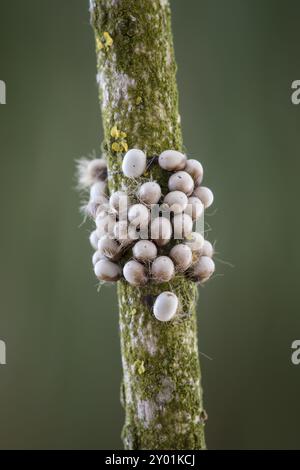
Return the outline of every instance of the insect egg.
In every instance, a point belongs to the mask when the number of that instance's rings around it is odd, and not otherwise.
[[[116,217],[112,214],[107,214],[107,212],[105,211],[101,211],[97,216],[95,221],[96,223],[98,237],[101,238],[102,236],[107,234],[112,235],[113,233],[116,222]]]
[[[194,181],[195,185],[195,186],[199,186],[201,184],[203,177],[203,168],[200,162],[194,159],[188,159],[185,167],[184,170],[185,171],[190,174]]]
[[[92,262],[95,267],[95,265],[96,263],[102,259],[103,259],[103,255],[98,251],[95,251],[94,255],[93,253]]]
[[[128,215],[128,219],[134,227],[135,226],[140,226],[144,227],[148,224],[150,216],[149,211],[145,205],[141,204],[134,204],[129,208]]]
[[[203,246],[201,250],[201,254],[202,256],[206,256],[212,258],[214,254],[214,248],[211,243],[207,240],[204,240],[204,242]]]
[[[178,309],[179,303],[177,296],[173,293],[167,291],[160,294],[155,301],[153,308],[153,313],[157,320],[165,322],[171,320],[176,314]]]
[[[137,149],[131,149],[125,154],[122,165],[122,170],[125,176],[130,177],[128,178],[133,178],[141,176],[144,172],[146,168],[146,157],[145,153],[141,150]]]
[[[173,247],[170,252],[170,256],[174,263],[176,268],[179,272],[183,272],[187,270],[190,266],[192,263],[192,251],[190,247],[184,244],[178,244]]]
[[[198,197],[202,202],[205,208],[205,209],[211,206],[213,202],[214,198],[213,193],[210,189],[206,187],[200,186],[201,187],[197,187],[192,195]]]
[[[196,264],[194,265],[193,269],[193,273],[194,278],[196,281],[204,283],[205,282],[211,277],[215,270],[215,265],[213,260],[209,257],[205,256],[201,256]]]
[[[105,182],[101,181],[100,181],[93,184],[90,189],[90,201],[93,202],[98,202],[99,198],[100,200],[104,197],[106,198],[105,194],[106,190],[107,187]]]
[[[167,256],[158,256],[153,262],[151,268],[151,274],[153,279],[157,282],[168,282],[173,277],[175,273],[174,264],[172,260]]]
[[[193,222],[194,221],[200,218],[204,211],[204,207],[203,204],[200,199],[194,196],[192,196],[188,198],[188,206],[189,210],[188,213],[192,218]]]
[[[193,227],[193,223],[192,219],[188,214],[182,213],[183,214],[178,214],[174,216],[173,220],[174,236],[175,239],[182,239],[188,236],[192,233]]]
[[[167,244],[171,238],[172,234],[172,226],[170,222],[167,218],[163,217],[157,217],[152,221],[151,226],[151,238],[158,246],[162,246]]]
[[[119,265],[107,259],[102,259],[96,263],[94,267],[94,270],[95,274],[99,280],[104,281],[110,282],[114,282],[120,279],[121,275],[121,269]]]
[[[193,192],[194,188],[194,182],[192,178],[187,172],[183,171],[178,171],[170,176],[168,183],[168,187],[170,191],[181,191],[188,195],[189,195]]]
[[[127,282],[132,285],[139,286],[144,284],[147,282],[147,278],[145,268],[142,264],[137,261],[133,260],[129,260],[124,266],[123,270],[123,274]]]
[[[98,246],[98,244],[99,238],[97,234],[97,230],[93,230],[95,231],[92,231],[89,238],[91,246],[96,250],[97,250]]]
[[[157,254],[157,250],[156,245],[152,242],[148,240],[141,240],[136,243],[132,249],[133,255],[136,259],[143,262],[150,261],[151,261],[156,258]]]
[[[122,215],[127,214],[127,212],[129,204],[129,200],[127,194],[123,191],[117,191],[113,193],[112,193],[109,200],[109,203],[112,210],[113,211],[119,214],[119,219],[120,217],[121,219]]]
[[[202,235],[198,232],[193,232],[185,239],[184,243],[191,248],[191,250],[196,252],[200,252],[204,244],[204,239]]]
[[[105,235],[100,238],[100,239],[98,243],[98,250],[100,254],[112,260],[117,260],[120,256],[120,247],[116,241],[109,236]]]
[[[186,208],[188,203],[188,199],[186,194],[184,192],[180,191],[171,191],[166,195],[164,199],[164,203],[168,206],[173,213],[176,214],[183,212]]]
[[[185,167],[187,159],[185,155],[178,151],[172,150],[167,150],[163,152],[162,152],[159,157],[159,163],[160,167],[166,170],[171,171],[176,171],[181,170]]]
[[[158,183],[154,182],[147,182],[143,184],[142,184],[138,192],[138,196],[141,201],[145,204],[149,205],[153,204],[157,204],[161,196],[161,189]]]

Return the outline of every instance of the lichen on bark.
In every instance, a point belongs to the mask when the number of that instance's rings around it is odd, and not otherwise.
[[[125,449],[205,449],[204,428],[205,414],[202,403],[201,379],[197,341],[196,305],[197,291],[195,283],[178,274],[171,282],[158,285],[150,282],[144,287],[133,287],[124,281],[118,281],[118,291],[120,322],[121,352],[124,375],[121,390],[121,398],[125,411],[125,423],[122,434]],[[137,186],[145,180],[156,180],[166,192],[167,175],[156,164],[150,165],[143,177],[133,181],[125,177],[121,171],[122,158],[127,148],[139,148],[146,152],[149,163],[154,156],[167,149],[183,150],[176,80],[176,71],[171,30],[169,1],[163,0],[90,0],[91,21],[95,31],[97,62],[97,77],[104,129],[103,149],[108,163],[110,191],[122,189],[133,195]],[[172,322],[162,323],[153,318],[151,306],[156,296],[164,290],[170,290],[177,294],[180,302],[180,311]]]

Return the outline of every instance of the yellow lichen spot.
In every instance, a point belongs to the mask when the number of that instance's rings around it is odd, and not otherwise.
[[[112,137],[116,139],[119,137],[120,133],[120,132],[117,128],[117,126],[114,126],[112,127],[110,132],[111,136]]]
[[[100,39],[98,38],[100,37],[96,37],[96,50],[98,51],[104,48],[104,46]]]
[[[107,48],[111,47],[113,43],[113,39],[112,38],[108,32],[104,32],[103,35],[105,42],[105,47]]]
[[[144,374],[145,370],[144,361],[137,360],[134,365],[135,367],[136,372],[140,375]]]
[[[140,96],[139,95],[136,99],[136,104],[139,105],[142,101],[142,97]]]
[[[126,141],[121,141],[120,144],[126,153],[128,150],[128,145]]]
[[[134,307],[131,311],[132,316],[134,316],[137,312],[135,308]]]
[[[113,151],[118,153],[121,152],[123,147],[117,142],[113,142],[112,146],[111,147]]]
[[[112,150],[118,153],[123,151],[127,152],[128,150],[128,145],[126,141],[126,137],[127,135],[124,131],[120,131],[117,127],[117,125],[115,125],[111,128],[110,133],[111,137],[116,141],[112,143]]]

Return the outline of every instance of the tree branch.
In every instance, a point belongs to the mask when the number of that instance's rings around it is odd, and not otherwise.
[[[195,306],[197,290],[195,284],[184,277],[178,275],[166,285],[149,283],[144,287],[134,287],[121,280],[118,284],[121,348],[124,378],[122,388],[122,400],[125,410],[126,420],[123,432],[125,449],[205,449],[204,430],[205,413],[202,406]],[[170,20],[169,0],[90,0],[91,17],[96,37],[97,71],[104,130],[103,148],[107,158],[109,174],[109,187],[111,191],[124,189],[131,195],[145,178],[158,181],[164,192],[168,178],[156,163],[150,166],[145,176],[133,182],[121,173],[122,158],[127,148],[141,148],[149,159],[167,149],[182,150],[182,138],[178,108],[178,95],[176,83],[176,67],[174,56]],[[172,290],[178,296],[182,310],[171,323],[158,322],[153,316],[151,306],[156,296],[164,290]]]

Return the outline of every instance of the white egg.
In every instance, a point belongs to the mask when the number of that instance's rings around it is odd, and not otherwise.
[[[204,206],[200,199],[194,196],[192,196],[188,198],[188,210],[186,210],[186,214],[187,213],[191,216],[193,221],[197,220],[198,219],[203,215],[204,211]]]
[[[173,220],[174,238],[175,239],[182,239],[187,237],[192,233],[193,227],[193,223],[192,219],[188,214],[182,213],[174,216]]]
[[[129,208],[128,213],[128,219],[131,223],[133,226],[140,227],[145,227],[148,223],[150,218],[150,214],[149,211],[145,205],[141,204],[134,204]]]
[[[116,239],[120,241],[123,240],[127,240],[128,238],[128,224],[127,220],[117,221],[114,227],[113,234]]]
[[[157,320],[166,322],[171,320],[176,314],[178,309],[179,303],[177,296],[173,293],[167,291],[160,294],[155,301],[153,308],[153,313]]]
[[[198,197],[202,202],[205,208],[205,209],[211,206],[213,202],[214,198],[212,191],[209,188],[201,186],[199,187],[197,187],[192,195]]]
[[[95,230],[90,234],[89,238],[91,246],[96,250],[97,250],[98,246],[99,236],[98,238],[97,231]]]
[[[170,191],[181,191],[188,195],[191,195],[194,189],[194,182],[192,178],[187,172],[183,171],[178,171],[170,176],[168,183],[168,187]]]
[[[138,239],[140,235],[136,232],[135,228],[129,225],[127,220],[121,220],[123,221],[119,221],[115,224],[113,232],[114,236],[119,242],[123,247],[127,245],[129,245],[133,243],[133,241]]]
[[[156,245],[152,242],[148,240],[141,240],[136,243],[132,249],[133,255],[137,260],[144,262],[151,261],[156,258],[157,254],[157,249]]]
[[[190,247],[193,252],[200,252],[204,244],[204,239],[202,235],[198,232],[192,232],[184,241],[185,244]]]
[[[201,256],[206,256],[212,258],[214,254],[214,248],[211,243],[207,240],[204,240],[204,242],[203,246],[201,250]]]
[[[129,205],[129,199],[127,195],[124,191],[116,191],[111,194],[109,201],[110,206],[113,212],[115,212],[119,214],[119,218],[120,218],[126,214],[127,216],[127,213]]]
[[[170,256],[174,263],[176,268],[179,272],[183,272],[187,270],[190,266],[192,263],[192,251],[190,247],[184,244],[178,244],[173,247],[170,252]]]
[[[174,150],[167,150],[163,152],[160,155],[158,160],[160,167],[168,171],[177,171],[182,169],[185,167],[187,159],[185,155],[178,151]]]
[[[96,263],[94,267],[94,271],[97,278],[102,281],[113,282],[114,282],[120,279],[122,271],[119,265],[107,259],[102,259]]]
[[[147,182],[143,184],[142,184],[138,192],[138,196],[140,200],[141,201],[145,204],[148,205],[157,204],[161,196],[161,189],[159,184],[155,182]]]
[[[203,168],[200,162],[194,159],[188,159],[185,167],[184,170],[185,171],[190,174],[194,181],[195,185],[195,186],[199,186],[201,184],[203,177]]]
[[[148,239],[148,225],[145,227],[141,226],[141,227],[133,225],[130,223],[128,227],[128,235],[129,239],[133,241],[136,240],[141,239],[145,240]]]
[[[113,233],[116,222],[116,216],[112,214],[107,214],[104,210],[97,215],[95,222],[96,222],[97,232],[99,239],[104,235],[109,234],[107,235],[112,235]]]
[[[120,258],[120,247],[116,241],[109,236],[105,235],[100,238],[100,239],[98,243],[98,250],[100,254],[114,261]]]
[[[133,178],[141,176],[144,172],[146,168],[146,157],[145,153],[141,150],[137,149],[131,149],[125,154],[122,165],[122,170],[125,176],[130,177],[128,178]]]
[[[171,280],[175,273],[175,270],[173,261],[167,256],[158,256],[153,262],[151,268],[151,275],[153,280],[157,282],[167,282]]]
[[[92,199],[89,200],[89,204],[97,204],[99,208],[99,206],[100,206],[104,208],[108,207],[109,203],[109,199],[104,195],[100,195]]]
[[[144,265],[134,260],[129,260],[124,266],[123,270],[123,274],[127,282],[132,285],[137,286],[143,285],[147,282],[147,278],[146,271]]]
[[[105,193],[106,195],[107,186],[105,182],[104,181],[100,181],[93,184],[90,189],[90,201],[93,202],[99,202],[100,199],[100,202],[103,198],[107,199]]]
[[[182,212],[186,209],[188,202],[188,198],[186,194],[184,192],[180,191],[170,191],[165,197],[163,202],[167,205],[174,214],[177,214]]]
[[[154,219],[153,220],[151,224],[151,238],[158,246],[162,246],[167,244],[170,240],[172,235],[172,226],[170,222],[167,218],[163,217],[158,217]]]
[[[91,202],[87,202],[89,203],[82,208],[85,215],[86,215],[94,219],[96,218],[97,212],[102,205],[102,204]]]
[[[205,256],[201,256],[197,262],[193,267],[193,271],[192,273],[193,277],[196,281],[204,283],[205,282],[211,277],[215,270],[215,265],[213,260],[209,257]]]
[[[103,255],[98,251],[95,251],[94,255],[93,253],[92,262],[95,267],[95,265],[96,263],[102,259],[103,259]]]

